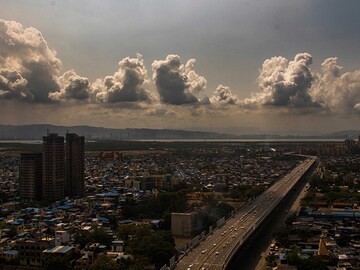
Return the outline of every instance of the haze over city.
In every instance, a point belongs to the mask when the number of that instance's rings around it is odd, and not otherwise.
[[[87,125],[118,128],[167,128],[220,131],[241,130],[245,133],[265,132],[283,134],[321,134],[347,129],[356,129],[360,119],[360,59],[359,48],[360,36],[359,1],[262,1],[129,1],[66,0],[62,1],[10,1],[0,0],[0,124],[17,125],[43,123],[62,125]]]

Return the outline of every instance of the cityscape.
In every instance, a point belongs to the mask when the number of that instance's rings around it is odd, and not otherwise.
[[[315,1],[261,0],[170,0],[0,0],[0,270],[318,270],[360,270],[360,15],[360,0],[319,0]]]
[[[103,142],[86,142],[83,136],[68,132],[62,136],[48,130],[41,144],[32,144],[33,149],[25,150],[30,144],[18,143],[3,143],[0,157],[1,167],[1,261],[5,269],[67,269],[105,269],[138,269],[251,269],[264,269],[268,268],[291,269],[292,264],[301,267],[310,267],[357,269],[359,248],[357,239],[359,188],[360,134],[358,139],[347,139],[342,142],[233,142],[229,141],[179,142],[148,142],[137,147],[135,142],[125,150],[103,151]],[[254,244],[258,251],[256,257],[250,249]],[[108,144],[116,145],[116,141],[104,141]],[[256,245],[258,241],[263,242],[264,248]],[[91,145],[91,152],[86,149],[86,145]]]

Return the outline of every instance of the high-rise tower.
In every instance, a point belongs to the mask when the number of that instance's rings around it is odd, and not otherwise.
[[[66,136],[66,155],[65,153],[66,159],[66,196],[73,197],[80,197],[84,195],[84,140],[84,136],[79,136],[74,133],[67,133]]]
[[[47,136],[43,136],[43,174],[42,193],[43,199],[53,200],[57,200],[65,198],[65,160],[64,137],[54,133],[52,133]]]
[[[42,193],[42,153],[22,153],[20,158],[19,177],[19,193],[22,200],[27,201],[40,200]]]

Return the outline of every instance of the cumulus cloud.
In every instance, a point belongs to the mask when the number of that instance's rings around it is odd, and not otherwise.
[[[58,80],[61,87],[60,91],[49,93],[49,97],[54,100],[58,101],[63,100],[87,100],[91,91],[90,83],[88,78],[83,77],[79,76],[75,71],[71,70],[66,72],[61,76],[60,76]]]
[[[232,104],[232,105],[236,104],[238,99],[236,95],[234,95],[228,86],[225,86],[220,84],[214,92],[213,96],[209,98],[210,103],[220,105],[227,105]]]
[[[126,57],[119,62],[119,70],[114,75],[105,77],[105,78],[96,80],[92,87],[96,102],[105,103],[134,102],[143,101],[150,102],[153,98],[150,92],[144,88],[145,83],[147,83],[147,72],[141,55],[139,53],[136,58],[132,58]]]
[[[162,102],[168,104],[180,105],[183,104],[192,104],[200,102],[197,95],[206,88],[207,82],[205,78],[197,74],[194,69],[195,59],[190,59],[185,65],[181,64],[180,56],[176,55],[168,55],[165,60],[155,60],[152,64],[153,78]]]
[[[258,84],[260,88],[260,92],[255,93],[251,97],[237,102],[243,106],[251,108],[267,107],[266,106],[290,108],[303,108],[328,111],[338,113],[350,113],[355,112],[360,113],[360,69],[342,74],[342,67],[338,65],[336,57],[327,58],[321,65],[321,72],[317,73],[312,71],[309,67],[312,63],[312,56],[307,53],[300,53],[295,56],[294,60],[290,61],[283,57],[275,57],[265,60],[260,70],[260,74],[258,78]],[[313,113],[313,110],[308,111]]]
[[[314,77],[309,67],[312,63],[312,56],[307,53],[300,53],[295,56],[294,60],[290,61],[283,57],[273,57],[264,61],[260,70],[260,74],[258,78],[258,84],[261,91],[255,94],[250,98],[246,99],[243,103],[248,105],[255,104],[267,106],[277,106],[300,107],[313,107],[318,105],[312,101],[309,91],[314,80]]]
[[[30,27],[25,29],[19,22],[0,20],[0,64],[1,82],[0,97],[10,99],[17,98],[45,103],[50,101],[48,95],[52,92],[58,91],[60,87],[57,81],[57,77],[59,76],[61,67],[61,62],[56,56],[56,52],[50,49],[42,35],[37,29]]]
[[[360,103],[357,103],[354,107],[355,111],[358,113],[360,113]]]
[[[314,101],[318,102],[323,107],[333,112],[340,112],[345,113],[354,112],[360,112],[360,70],[358,70],[341,74],[342,67],[337,64],[337,58],[333,57],[325,60],[322,64],[322,73],[316,74],[316,81],[310,92],[310,94]]]
[[[15,98],[32,100],[33,97],[31,93],[26,89],[27,81],[28,80],[24,79],[20,73],[16,71],[7,70],[5,69],[1,69],[0,72],[0,98],[5,99],[11,99]]]

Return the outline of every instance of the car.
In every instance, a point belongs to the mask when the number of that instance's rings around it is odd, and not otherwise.
[[[216,243],[214,243],[213,246],[216,246]]]
[[[223,247],[224,249],[226,245],[224,243]]]
[[[216,253],[215,251],[215,255],[219,255],[219,254],[218,250]]]
[[[207,250],[204,250],[200,253],[204,254],[206,251]]]

